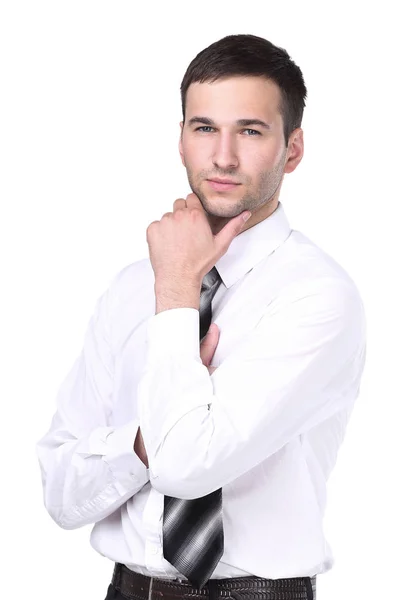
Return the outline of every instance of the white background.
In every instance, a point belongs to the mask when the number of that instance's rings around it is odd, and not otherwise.
[[[368,358],[361,392],[330,482],[325,529],[336,559],[334,569],[318,578],[318,600],[403,598],[405,478],[403,441],[404,359],[403,225],[404,97],[402,87],[404,51],[399,2],[273,2],[180,2],[28,1],[9,0],[0,5],[1,284],[1,527],[1,599],[22,598],[103,600],[113,565],[92,550],[88,541],[90,530],[61,531],[44,511],[35,444],[49,426],[57,390],[81,349],[84,332],[96,302],[120,268],[147,255],[145,229],[190,190],[176,149],[181,117],[179,86],[188,63],[203,47],[229,33],[255,33],[285,48],[302,69],[309,91],[304,120],[306,155],[296,172],[286,177],[280,197],[293,227],[303,232],[341,263],[358,283],[368,316]]]

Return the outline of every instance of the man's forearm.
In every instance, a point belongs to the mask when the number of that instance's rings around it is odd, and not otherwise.
[[[188,281],[181,286],[176,286],[176,278],[172,278],[170,284],[166,281],[158,279],[155,283],[156,309],[156,314],[166,310],[177,308],[194,308],[199,309],[200,294],[201,288],[201,282],[196,279]],[[146,467],[149,468],[148,459],[142,436],[141,430],[139,427],[134,444],[134,451]],[[208,367],[210,374],[216,369]]]

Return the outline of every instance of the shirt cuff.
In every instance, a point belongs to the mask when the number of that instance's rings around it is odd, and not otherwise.
[[[129,422],[125,425],[117,428],[106,427],[95,430],[91,436],[89,443],[89,449],[91,454],[100,454],[108,465],[115,478],[122,483],[135,484],[140,487],[149,481],[149,471],[134,451],[134,444],[139,426],[139,421],[135,419]]]
[[[149,319],[147,329],[147,363],[168,355],[185,355],[200,361],[200,342],[199,337],[200,333],[199,316],[199,311],[194,308],[176,308],[163,311],[155,315]]]

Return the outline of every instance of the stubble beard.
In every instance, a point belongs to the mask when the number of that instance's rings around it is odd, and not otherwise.
[[[192,190],[198,197],[205,211],[212,222],[223,222],[224,219],[228,220],[240,214],[246,210],[254,212],[273,199],[278,192],[284,175],[284,162],[287,149],[285,149],[282,156],[279,161],[271,170],[260,173],[258,185],[253,189],[251,178],[245,177],[242,184],[247,187],[247,191],[242,197],[235,201],[218,202],[218,198],[223,195],[220,192],[216,198],[209,199],[206,194],[202,191],[202,182],[210,177],[233,177],[236,175],[235,171],[230,171],[213,174],[207,171],[200,172],[196,178],[186,164],[187,175],[190,186]]]

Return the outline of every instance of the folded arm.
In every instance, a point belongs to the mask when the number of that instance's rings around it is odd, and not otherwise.
[[[239,477],[276,452],[290,441],[347,406],[353,401],[353,394],[345,392],[356,389],[364,361],[364,319],[362,305],[356,290],[344,281],[326,280],[321,282],[309,282],[306,289],[286,295],[282,302],[270,306],[256,327],[222,363],[211,377],[200,359],[198,333],[198,311],[193,308],[181,308],[163,311],[150,319],[148,330],[148,351],[146,367],[138,389],[140,424],[149,461],[150,484],[164,494],[189,499],[203,496]]]
[[[134,443],[140,423],[135,420],[117,428],[110,426],[109,421],[112,405],[113,375],[113,359],[110,346],[109,317],[109,291],[97,301],[96,309],[87,329],[83,350],[60,388],[57,399],[57,410],[48,433],[37,444],[37,452],[41,468],[45,505],[52,518],[63,528],[71,529],[99,521],[113,512],[141,489],[149,479],[148,471],[134,451]]]

